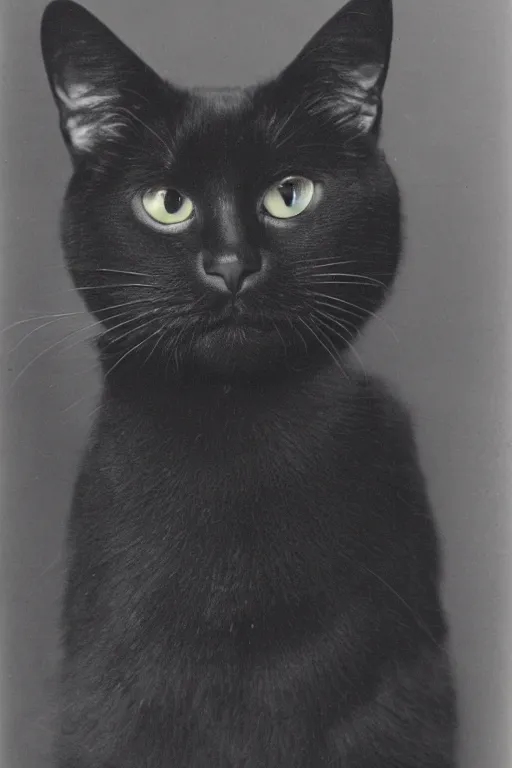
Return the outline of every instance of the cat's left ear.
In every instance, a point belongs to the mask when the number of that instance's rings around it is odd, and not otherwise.
[[[164,88],[163,81],[130,49],[100,21],[82,6],[70,0],[53,0],[44,11],[41,28],[41,41],[43,57],[51,89],[59,111],[62,135],[73,158],[100,151],[106,141],[120,137],[142,103],[151,101],[153,90]]]
[[[312,113],[333,121],[341,126],[349,126],[361,133],[377,133],[380,125],[382,93],[387,75],[391,50],[393,30],[392,0],[352,0],[324,25],[280,76],[277,81],[283,88],[286,100],[294,98]]]

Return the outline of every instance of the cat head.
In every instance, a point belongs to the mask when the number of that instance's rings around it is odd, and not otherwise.
[[[284,365],[338,357],[382,302],[395,276],[400,254],[399,190],[378,143],[382,110],[382,93],[388,69],[392,34],[391,0],[352,0],[325,24],[285,70],[270,80],[248,88],[216,89],[184,89],[163,80],[86,9],[68,0],[56,0],[47,7],[42,21],[42,48],[48,78],[59,112],[61,130],[75,169],[66,194],[62,222],[63,240],[69,271],[89,310],[100,320],[104,331],[99,342],[104,359],[116,356],[118,365],[162,364],[169,375],[181,366],[194,366],[224,375],[240,370],[255,372]]]

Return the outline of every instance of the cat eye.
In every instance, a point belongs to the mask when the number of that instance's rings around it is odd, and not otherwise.
[[[194,211],[194,206],[191,200],[176,189],[170,188],[150,189],[142,195],[140,202],[145,213],[155,222],[162,225],[169,226],[182,223],[188,220],[192,215]]]
[[[292,176],[284,179],[267,190],[263,199],[263,206],[267,213],[274,218],[281,219],[291,218],[299,215],[309,206],[313,198],[315,188],[313,182],[303,177],[297,176]]]

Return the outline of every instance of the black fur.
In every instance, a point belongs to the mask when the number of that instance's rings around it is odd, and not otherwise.
[[[75,169],[64,203],[63,238],[69,270],[89,309],[103,325],[97,344],[104,372],[103,398],[77,482],[69,527],[69,574],[63,614],[62,702],[56,761],[63,768],[454,768],[455,704],[446,649],[447,633],[439,596],[438,544],[408,416],[382,385],[348,366],[349,345],[391,288],[400,257],[399,190],[378,146],[382,97],[391,43],[391,1],[353,0],[320,31],[285,71],[275,79],[248,89],[186,91],[163,82],[96,19],[75,3],[56,0],[45,11],[42,33],[44,59]],[[195,202],[195,217],[181,230],[164,232],[145,223],[131,205],[139,193],[154,186],[177,188]],[[260,198],[270,185],[293,173],[315,181],[313,204],[296,218],[274,220],[261,210]],[[216,268],[231,258],[249,274],[238,293],[227,291]]]

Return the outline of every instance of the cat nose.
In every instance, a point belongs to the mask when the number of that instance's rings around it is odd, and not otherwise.
[[[241,258],[236,254],[225,254],[214,257],[210,254],[203,254],[203,267],[205,274],[213,278],[217,285],[235,294],[240,290],[248,277],[261,271],[261,260],[256,258],[246,259]],[[220,278],[219,282],[215,278]]]

